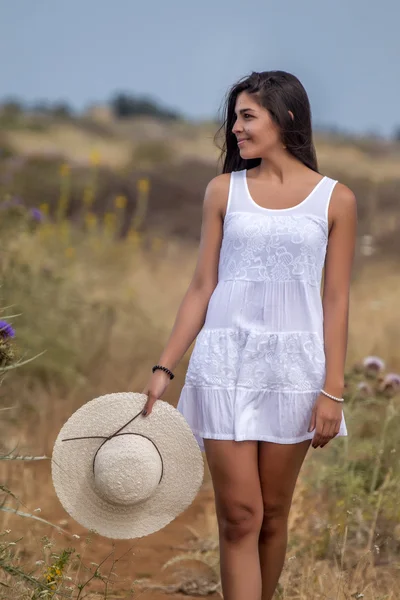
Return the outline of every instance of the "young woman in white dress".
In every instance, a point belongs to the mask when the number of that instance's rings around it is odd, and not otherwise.
[[[226,99],[224,126],[223,173],[210,180],[205,192],[199,252],[193,277],[180,306],[172,332],[143,392],[149,396],[143,413],[150,414],[155,401],[162,397],[173,375],[173,371],[196,338],[178,408],[187,419],[207,459],[213,483],[219,531],[221,579],[224,600],[271,600],[283,567],[287,545],[288,517],[297,478],[310,445],[321,449],[337,435],[348,435],[342,409],[348,328],[349,292],[357,226],[356,198],[350,189],[336,180],[319,174],[312,136],[310,104],[305,89],[295,76],[282,70],[254,73],[233,85]],[[320,287],[323,266],[324,282],[322,298]]]

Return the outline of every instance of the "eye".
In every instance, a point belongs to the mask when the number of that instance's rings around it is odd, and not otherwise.
[[[248,115],[251,119],[252,115],[248,113],[244,113],[244,114],[245,119]]]

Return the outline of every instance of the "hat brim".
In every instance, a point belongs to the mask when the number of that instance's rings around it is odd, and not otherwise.
[[[57,495],[65,510],[81,525],[106,537],[117,539],[127,539],[143,537],[161,529],[174,519],[192,503],[202,484],[204,473],[203,457],[196,440],[186,420],[178,410],[165,401],[157,400],[150,414],[145,417],[141,415],[122,431],[146,434],[157,446],[163,459],[163,477],[153,495],[144,501],[131,506],[116,505],[109,503],[99,496],[96,490],[92,466],[93,457],[102,442],[102,439],[87,439],[62,442],[64,438],[91,436],[109,436],[143,409],[148,397],[144,394],[127,392],[108,394],[89,401],[73,413],[61,429],[54,444],[51,464],[53,484]]]

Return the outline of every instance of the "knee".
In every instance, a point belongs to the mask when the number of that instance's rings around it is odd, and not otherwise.
[[[262,521],[262,511],[251,505],[236,504],[219,511],[219,525],[220,533],[225,540],[231,542],[237,542],[248,536],[253,535],[258,536],[260,532]]]
[[[260,531],[260,541],[266,540],[276,535],[287,532],[288,519],[289,509],[286,502],[281,500],[282,501],[264,503],[264,507],[263,518]]]

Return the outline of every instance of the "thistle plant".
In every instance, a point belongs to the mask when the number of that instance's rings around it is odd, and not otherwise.
[[[11,365],[15,359],[15,350],[13,345],[12,340],[15,336],[15,332],[11,325],[6,321],[0,319],[0,367],[7,367]]]

